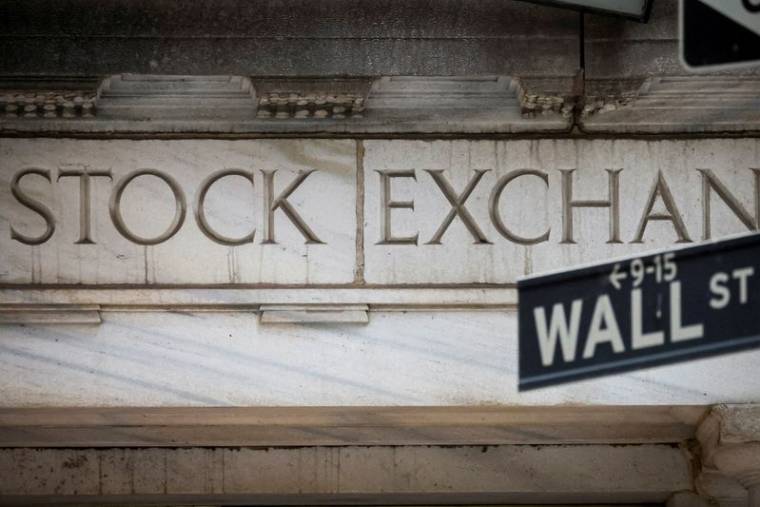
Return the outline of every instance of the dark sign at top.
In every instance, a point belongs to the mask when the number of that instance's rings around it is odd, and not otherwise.
[[[694,70],[712,70],[723,68],[756,64],[760,65],[760,0],[681,0],[681,47],[682,59],[686,66]]]
[[[617,372],[670,363],[760,346],[760,234],[652,254],[560,273],[527,278],[518,282],[519,298],[519,389],[524,390]]]

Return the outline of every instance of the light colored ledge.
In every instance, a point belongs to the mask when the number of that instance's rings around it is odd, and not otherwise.
[[[330,323],[353,324],[365,324],[369,322],[368,305],[262,305],[259,310],[261,315],[260,320],[262,324],[287,324],[294,323],[307,324]]]
[[[407,445],[588,444],[628,444],[661,443],[675,444],[694,437],[698,423],[708,410],[703,406],[676,406],[490,407],[485,406],[439,407],[284,407],[186,408],[0,408],[0,447],[113,447],[282,446]]]
[[[34,324],[38,325],[53,324],[98,324],[102,322],[99,305],[48,305],[37,304],[33,305],[0,305],[0,324]]]
[[[131,287],[97,288],[38,288],[34,286],[22,286],[10,288],[0,288],[0,308],[23,305],[99,305],[101,311],[142,311],[182,310],[245,311],[258,310],[258,305],[370,305],[370,309],[401,310],[448,308],[476,309],[480,308],[516,310],[517,302],[517,289],[509,286],[478,287],[474,286],[426,287],[393,286],[381,287],[358,287],[332,286],[265,288],[205,288],[201,287],[171,288]]]

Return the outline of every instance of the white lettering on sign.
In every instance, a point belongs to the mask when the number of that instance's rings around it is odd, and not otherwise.
[[[610,343],[615,353],[623,352],[625,348],[615,314],[610,299],[608,295],[602,295],[597,298],[591,320],[590,328],[584,349],[583,356],[584,359],[592,358],[595,353],[597,345],[604,343]]]
[[[641,257],[629,261],[627,266],[622,263],[615,263],[608,277],[610,283],[617,291],[622,289],[621,281],[627,279],[631,280],[630,304],[625,306],[630,309],[630,349],[636,350],[666,345],[668,339],[673,343],[699,339],[704,336],[704,326],[700,321],[688,322],[683,312],[682,282],[676,279],[678,268],[673,251],[665,254],[652,257],[647,265]],[[559,341],[564,363],[575,362],[578,348],[583,347],[582,359],[592,359],[600,346],[607,346],[615,355],[627,350],[619,325],[619,321],[609,295],[601,294],[595,298],[587,332],[582,333],[581,324],[584,319],[584,300],[579,298],[572,301],[569,320],[562,302],[552,305],[548,326],[545,307],[539,306],[534,308],[533,313],[542,365],[548,367],[554,364],[556,346]],[[730,272],[716,272],[710,277],[709,290],[712,295],[708,305],[715,310],[726,308],[735,298],[741,306],[750,302],[750,281],[754,274],[754,267],[736,268]],[[644,330],[645,321],[659,321],[663,309],[658,305],[656,319],[647,319],[645,314],[644,293],[640,286],[648,275],[653,276],[656,283],[667,283],[669,325],[664,329]]]
[[[558,303],[553,306],[549,325],[547,330],[546,313],[544,307],[535,307],[534,313],[543,366],[550,366],[553,362],[555,354],[556,344],[559,339],[563,357],[566,362],[571,362],[575,359],[580,323],[581,312],[583,303],[581,299],[572,301],[571,308],[570,322],[567,321],[563,304]]]
[[[732,271],[730,275],[724,272],[718,272],[713,275],[710,280],[710,291],[713,295],[709,303],[711,308],[716,309],[723,309],[731,303],[731,290],[726,284],[732,279],[737,281],[739,296],[739,304],[746,304],[748,301],[748,278],[754,275],[754,267],[745,267],[747,268],[736,269]]]
[[[631,345],[633,349],[641,349],[661,345],[665,343],[665,335],[664,331],[643,332],[643,297],[641,289],[636,288],[631,291],[631,316],[632,334]]]

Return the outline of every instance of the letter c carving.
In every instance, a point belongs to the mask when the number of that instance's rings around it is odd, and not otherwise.
[[[510,231],[504,222],[499,211],[499,203],[502,193],[507,185],[513,180],[521,176],[530,175],[540,178],[548,187],[548,175],[541,171],[529,169],[521,169],[509,173],[503,176],[496,184],[493,189],[490,197],[489,208],[491,219],[498,232],[507,239],[515,243],[523,245],[531,245],[543,242],[549,240],[550,229],[548,229],[542,234],[538,236],[529,238],[522,237]]]
[[[235,246],[253,242],[256,230],[254,229],[248,234],[240,238],[229,238],[213,230],[207,221],[204,208],[206,195],[211,186],[219,180],[227,176],[240,176],[250,181],[253,186],[254,182],[254,177],[253,173],[239,169],[224,169],[214,173],[204,180],[200,187],[196,200],[195,212],[195,216],[197,223],[203,234],[212,240],[222,245]]]

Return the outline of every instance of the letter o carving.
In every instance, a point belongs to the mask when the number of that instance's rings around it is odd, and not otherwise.
[[[127,239],[137,244],[146,245],[156,245],[168,240],[178,232],[184,221],[186,213],[186,202],[185,197],[178,183],[170,176],[155,169],[139,169],[128,174],[117,183],[110,198],[109,207],[109,212],[113,223],[118,232]],[[122,196],[128,184],[138,177],[148,175],[157,177],[165,182],[172,191],[175,201],[175,214],[171,224],[164,233],[153,238],[143,238],[128,230],[122,216],[120,207]]]

